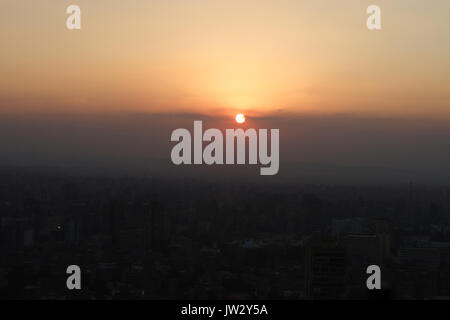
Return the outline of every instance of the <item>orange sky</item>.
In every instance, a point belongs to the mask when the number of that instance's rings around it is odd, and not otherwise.
[[[0,113],[131,111],[162,112],[198,112],[208,114],[233,114],[238,111],[251,115],[262,115],[282,112],[291,113],[355,113],[359,114],[446,117],[450,116],[450,0],[345,1],[325,0],[316,1],[258,0],[178,0],[174,1],[52,0],[1,0],[0,5]],[[365,8],[374,2],[382,8],[382,31],[368,31],[365,25]],[[65,28],[66,6],[77,3],[82,9],[82,31],[70,31]]]

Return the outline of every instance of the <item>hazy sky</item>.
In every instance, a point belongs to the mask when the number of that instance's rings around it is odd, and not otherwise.
[[[303,113],[336,114],[346,113],[381,116],[450,117],[450,0],[398,0],[394,1],[328,0],[311,1],[291,0],[172,0],[94,0],[38,0],[1,0],[0,5],[0,113],[87,112],[98,111],[193,112],[211,115],[232,115],[238,110],[254,116],[273,114]],[[82,8],[82,31],[70,31],[65,28],[66,6],[76,4]],[[378,4],[382,10],[382,31],[369,31],[366,27],[366,9],[369,4]]]
[[[175,143],[170,142],[171,131],[175,128],[184,127],[192,131],[192,119],[202,119],[205,128],[210,127],[223,129],[234,126],[232,119],[212,117],[196,114],[179,114],[175,117],[169,115],[123,114],[119,115],[66,115],[0,116],[0,171],[4,166],[71,169],[81,173],[92,172],[100,174],[110,172],[115,174],[124,172],[157,174],[175,177],[191,176],[216,178],[221,175],[227,178],[247,178],[263,182],[275,181],[304,183],[383,182],[396,183],[450,181],[450,120],[382,119],[373,117],[321,116],[276,117],[249,119],[246,127],[280,128],[280,170],[277,176],[259,176],[259,165],[245,166],[174,166],[170,159],[170,152]]]

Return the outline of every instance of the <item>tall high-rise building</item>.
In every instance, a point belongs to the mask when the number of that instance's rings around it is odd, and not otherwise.
[[[346,254],[344,249],[334,243],[321,243],[321,244],[309,246],[307,249],[306,260],[306,291],[307,297],[314,299],[322,299],[342,297],[345,293],[346,259]]]

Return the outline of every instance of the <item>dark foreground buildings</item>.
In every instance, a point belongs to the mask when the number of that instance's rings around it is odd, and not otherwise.
[[[277,187],[242,184],[210,183],[189,180],[167,181],[139,178],[99,178],[41,174],[17,175],[2,174],[0,189],[0,298],[65,299],[212,299],[234,298],[277,299],[369,299],[374,298],[419,299],[450,297],[450,206],[449,187],[417,188],[412,193],[409,187],[363,187],[295,186]],[[379,265],[382,271],[382,291],[375,293],[366,289],[366,267],[373,264]],[[69,291],[66,287],[66,267],[73,264],[80,265],[82,272],[82,291]]]

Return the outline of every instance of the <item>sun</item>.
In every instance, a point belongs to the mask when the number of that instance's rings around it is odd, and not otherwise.
[[[240,124],[244,123],[246,119],[245,120],[245,116],[241,113],[240,113],[238,114],[237,114],[235,118],[237,123],[241,123]]]

